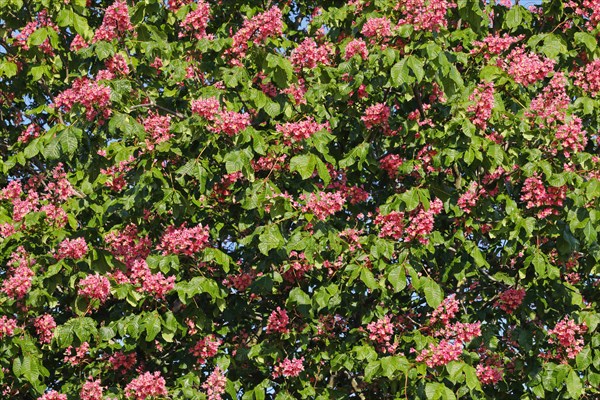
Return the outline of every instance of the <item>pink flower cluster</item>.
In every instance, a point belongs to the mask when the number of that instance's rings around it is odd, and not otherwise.
[[[367,330],[369,334],[369,339],[375,343],[376,343],[380,351],[387,353],[394,354],[397,347],[397,343],[391,343],[394,332],[394,326],[389,315],[386,316],[376,321],[370,322],[367,326]]]
[[[144,400],[150,397],[168,396],[165,379],[161,376],[160,372],[157,371],[153,373],[147,371],[131,381],[125,388],[125,396],[128,398],[133,398],[136,400]]]
[[[50,390],[50,391],[41,396],[36,399],[39,400],[67,400],[67,395],[65,394],[60,394],[60,393],[53,390]]]
[[[92,299],[98,299],[101,304],[105,302],[110,294],[111,286],[109,280],[105,277],[98,274],[93,275],[89,275],[83,279],[79,283],[79,288],[78,295]]]
[[[503,370],[495,366],[479,364],[476,368],[476,373],[479,380],[483,385],[494,385],[503,378]]]
[[[196,4],[196,9],[188,13],[181,25],[182,30],[179,34],[179,38],[182,38],[191,33],[196,40],[198,40],[208,37],[206,30],[209,21],[210,13],[210,7],[208,3],[203,0],[199,0]]]
[[[132,165],[135,160],[133,156],[130,156],[130,158],[119,162],[117,165],[111,165],[108,169],[101,168],[100,171],[102,174],[107,176],[108,178],[104,185],[108,187],[115,192],[119,192],[128,184],[125,178],[125,174],[133,169]]]
[[[311,264],[306,258],[305,253],[299,253],[295,251],[290,251],[290,260],[289,267],[286,271],[282,273],[283,279],[288,282],[296,282],[304,277],[305,274],[311,270],[313,266]]]
[[[157,249],[162,250],[162,255],[175,254],[181,254],[189,256],[193,256],[200,251],[206,248],[209,243],[209,232],[208,227],[205,227],[200,224],[192,228],[187,228],[183,225],[177,229],[175,226],[168,226]]]
[[[137,226],[133,224],[130,224],[121,230],[112,231],[105,235],[105,240],[108,246],[107,248],[113,255],[123,262],[127,264],[136,259],[146,259],[151,250],[151,240],[147,237],[140,237]]]
[[[473,207],[475,207],[480,194],[478,190],[479,186],[477,182],[473,181],[470,186],[467,192],[466,192],[459,197],[457,204],[461,210],[468,214],[471,213]]]
[[[526,202],[526,209],[537,208],[542,208],[538,213],[538,218],[544,218],[551,214],[559,215],[559,211],[558,208],[562,207],[564,199],[566,198],[567,186],[555,187],[550,187],[546,188],[539,176],[536,174],[525,180],[522,190],[521,201]]]
[[[292,359],[286,358],[278,364],[274,366],[272,375],[273,379],[275,379],[281,376],[286,377],[297,377],[304,369],[303,363],[305,358],[303,357],[299,359]]]
[[[21,133],[17,140],[21,143],[27,143],[34,138],[35,138],[39,137],[40,133],[40,129],[38,125],[34,123],[30,123],[27,127],[25,131]]]
[[[405,221],[405,213],[403,212],[393,211],[386,215],[377,215],[375,220],[375,224],[380,226],[380,230],[379,237],[387,237],[391,238],[395,240],[399,240],[404,237]]]
[[[12,336],[17,326],[17,320],[3,315],[3,316],[0,317],[0,340],[1,340],[6,336]]]
[[[218,353],[218,349],[222,342],[222,340],[211,334],[207,336],[202,339],[190,350],[191,354],[197,357],[198,364],[205,364],[209,358],[213,357]]]
[[[192,101],[191,106],[192,112],[200,115],[212,123],[208,128],[211,131],[217,133],[224,133],[229,136],[233,136],[247,128],[251,122],[249,114],[245,113],[240,113],[221,109],[218,99],[214,98],[210,98],[208,99],[200,99]]]
[[[174,136],[170,132],[171,115],[162,116],[157,113],[149,112],[148,117],[145,118],[142,123],[146,132],[150,137],[145,140],[148,150],[152,151],[156,145],[169,140]]]
[[[363,60],[367,59],[369,53],[365,42],[361,39],[354,39],[346,45],[344,58],[347,60],[351,59],[354,55],[358,54]]]
[[[269,316],[266,329],[267,333],[278,333],[285,334],[289,332],[288,326],[289,322],[289,318],[285,309],[280,309],[282,308],[278,307]]]
[[[511,51],[507,57],[504,67],[507,73],[513,78],[515,82],[527,86],[545,78],[553,69],[555,65],[555,61],[551,59],[541,57],[534,53],[526,52],[524,46],[520,46]]]
[[[432,368],[448,364],[449,362],[458,360],[462,353],[463,347],[460,342],[453,342],[443,339],[438,344],[430,343],[428,348],[422,350],[422,351],[416,358],[416,362],[425,362],[428,367]]]
[[[173,290],[176,276],[165,277],[162,272],[152,273],[145,260],[141,259],[136,259],[128,265],[128,270],[132,279],[122,276],[120,278],[122,283],[131,283],[139,286],[136,290],[153,295],[157,299],[164,299],[167,293]]]
[[[253,270],[252,272],[242,272],[236,275],[230,275],[225,278],[222,282],[225,286],[230,288],[232,287],[239,292],[245,291],[252,283],[256,275]]]
[[[47,314],[43,314],[35,319],[33,323],[38,337],[39,342],[45,344],[49,344],[54,336],[54,330],[57,326],[55,320],[51,315]]]
[[[576,1],[569,1],[565,3],[564,7],[571,7],[575,9],[575,13],[583,17],[586,22],[586,26],[590,32],[591,31],[594,30],[600,22],[600,3],[596,0],[583,0],[580,6]]]
[[[259,45],[265,41],[268,37],[277,37],[281,35],[283,27],[281,10],[278,7],[274,6],[267,11],[260,13],[249,19],[245,19],[242,28],[237,31],[232,37],[233,43],[231,51],[237,59],[245,57],[248,47],[248,42],[252,41],[255,45]]]
[[[389,154],[384,157],[380,159],[379,163],[382,170],[386,171],[389,177],[393,180],[398,174],[398,169],[406,160],[396,154]]]
[[[330,58],[332,51],[330,44],[327,44],[319,46],[313,38],[307,38],[297,46],[291,53],[289,58],[292,65],[299,69],[305,68],[312,69],[316,68],[319,64],[330,65]]]
[[[572,319],[565,317],[556,324],[554,328],[548,331],[548,335],[552,335],[548,340],[548,344],[557,344],[559,348],[558,349],[559,354],[566,354],[566,357],[573,360],[582,349],[584,342],[582,335],[587,332],[587,327],[585,323],[577,324]]]
[[[480,84],[469,97],[469,101],[476,103],[471,105],[467,108],[467,112],[474,114],[470,119],[473,124],[479,129],[484,130],[487,128],[487,123],[491,116],[494,105],[494,95],[495,91],[493,82],[489,82]]]
[[[444,337],[447,339],[453,339],[461,343],[466,343],[477,337],[481,336],[481,322],[469,323],[456,322],[454,323],[446,325],[439,330],[434,333],[434,336],[439,337]]]
[[[126,354],[120,351],[115,353],[109,357],[108,362],[111,368],[116,371],[120,370],[123,374],[132,369],[135,365],[137,361],[135,352]]]
[[[88,356],[90,347],[88,342],[83,342],[80,347],[73,348],[72,346],[68,346],[65,351],[65,355],[63,361],[72,365],[73,366],[79,365]],[[75,350],[75,354],[73,354],[73,350]]]
[[[422,205],[411,213],[410,224],[405,229],[406,241],[416,240],[425,245],[429,243],[428,235],[433,231],[435,215],[439,214],[444,207],[440,199],[435,199],[430,202],[429,210],[425,210]]]
[[[290,122],[276,125],[276,131],[282,134],[287,141],[296,142],[307,139],[316,133],[322,130],[330,131],[328,122],[321,124],[314,121],[313,117],[307,117],[306,119],[296,122]]]
[[[110,102],[111,91],[110,87],[102,85],[97,82],[91,81],[86,77],[75,80],[70,88],[62,92],[54,98],[53,107],[61,110],[66,113],[70,112],[76,104],[80,104],[85,110],[86,120],[93,121],[100,113],[103,119],[107,119],[111,115]]]
[[[87,253],[89,249],[85,239],[81,237],[76,239],[70,239],[68,238],[62,241],[59,245],[56,257],[57,260],[61,260],[67,258],[77,260],[83,258]]]
[[[80,400],[102,400],[103,394],[103,390],[100,379],[94,381],[91,375],[85,383],[84,383],[80,392]]]
[[[587,92],[592,94],[593,97],[597,96],[600,91],[600,59],[596,59],[587,63],[584,68],[574,72],[571,74],[575,79],[574,84]]]
[[[94,43],[100,41],[110,41],[131,31],[133,31],[134,27],[131,23],[129,15],[129,10],[126,2],[117,0],[110,6],[106,9],[102,24],[95,33],[91,43]]]
[[[9,270],[11,276],[4,280],[1,291],[5,293],[9,297],[13,299],[22,299],[30,290],[32,283],[32,279],[35,274],[30,267],[35,263],[35,260],[30,260],[23,246],[19,246],[16,251],[12,253],[10,263],[11,266]]]
[[[411,24],[416,31],[424,31],[439,32],[440,28],[447,28],[446,14],[448,9],[457,7],[454,2],[445,0],[402,0],[397,4],[396,9],[400,8],[405,15],[405,17],[399,21],[398,25]]]
[[[301,208],[303,213],[311,213],[318,219],[322,221],[326,219],[329,216],[341,211],[346,201],[340,192],[335,192],[331,193],[327,192],[320,192],[318,193],[310,193],[308,196],[303,194],[299,196],[300,200],[306,201],[306,204]]]
[[[370,18],[366,21],[361,30],[361,34],[368,38],[371,38],[371,43],[373,43],[377,40],[385,39],[388,37],[392,36],[391,23],[388,18],[382,17],[377,17],[373,18]]]
[[[496,306],[500,308],[508,314],[512,314],[521,304],[526,294],[525,289],[521,288],[511,288],[501,293],[500,293],[499,297],[495,304]]]
[[[572,116],[564,124],[560,125],[556,131],[555,137],[560,143],[565,157],[570,157],[570,152],[576,153],[584,150],[588,141],[586,132],[582,126],[582,120],[576,116]]]
[[[207,396],[207,400],[221,400],[222,396],[225,392],[227,380],[223,373],[223,371],[217,366],[202,385],[202,387],[205,391]]]
[[[495,34],[491,34],[487,36],[481,41],[474,41],[473,44],[474,48],[469,52],[472,54],[477,54],[483,52],[485,60],[489,60],[492,56],[501,54],[510,48],[511,45],[523,39],[525,35],[520,35],[516,37],[511,36],[505,32],[502,36]]]
[[[87,42],[85,40],[81,35],[77,34],[73,39],[70,45],[70,50],[75,52],[85,48],[88,48],[89,46]]]
[[[451,294],[450,296],[446,297],[443,301],[433,312],[430,319],[430,323],[433,324],[439,321],[445,326],[449,323],[450,319],[454,318],[459,309],[460,304],[456,298],[455,294]]]
[[[48,15],[48,11],[46,9],[42,9],[36,16],[36,20],[28,23],[24,26],[14,38],[14,46],[20,47],[24,50],[29,50],[28,39],[35,31],[41,28],[47,27],[51,28],[57,32],[59,32],[58,26],[54,24]],[[53,49],[49,38],[46,38],[39,46],[40,50],[47,55],[52,56],[54,55]]]
[[[546,127],[556,121],[563,122],[566,118],[566,112],[570,103],[570,99],[566,91],[567,80],[563,73],[559,72],[554,74],[548,86],[544,87],[543,91],[530,102],[530,110],[525,112],[525,116],[533,118],[541,118],[541,127]]]
[[[378,103],[369,107],[365,110],[365,114],[360,118],[364,122],[366,129],[371,129],[375,127],[382,127],[386,133],[389,128],[389,118],[391,113],[390,108],[386,105],[382,103]]]

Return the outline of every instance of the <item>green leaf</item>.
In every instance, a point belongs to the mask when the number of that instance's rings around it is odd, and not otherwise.
[[[405,270],[403,266],[397,266],[390,271],[388,275],[388,280],[393,286],[395,292],[400,292],[406,287],[407,283]]]
[[[147,314],[145,319],[144,324],[146,332],[146,341],[152,341],[158,334],[161,330],[161,320],[157,312]]]
[[[374,360],[369,362],[365,368],[364,377],[365,382],[371,382],[372,379],[379,373],[381,369],[381,365],[379,360]]]
[[[426,277],[424,281],[423,288],[425,296],[427,303],[430,307],[435,308],[440,305],[443,299],[443,292],[441,288],[432,278]]]
[[[315,154],[305,154],[294,156],[290,161],[290,171],[297,171],[301,176],[305,180],[311,177],[315,169],[317,163]]]
[[[596,38],[592,35],[588,33],[584,32],[577,32],[574,34],[575,42],[576,43],[585,45],[590,52],[593,52],[596,48],[597,47],[597,43]]]
[[[282,236],[278,226],[273,224],[266,227],[262,234],[259,237],[259,249],[263,255],[268,255],[270,250],[278,248],[283,247],[285,242]]]
[[[575,370],[571,370],[567,377],[566,384],[567,390],[571,397],[575,399],[580,398],[583,392],[583,385],[581,379]]]
[[[407,59],[406,63],[407,65],[413,73],[415,75],[417,82],[421,82],[424,76],[424,65],[422,61],[416,57],[411,55]]]

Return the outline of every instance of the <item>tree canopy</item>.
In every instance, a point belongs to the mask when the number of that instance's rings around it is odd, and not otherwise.
[[[0,0],[0,390],[2,398],[52,400],[239,399],[594,399],[600,397],[599,270],[600,185],[600,3],[594,0],[544,1],[530,9],[506,0],[237,1],[219,0]]]

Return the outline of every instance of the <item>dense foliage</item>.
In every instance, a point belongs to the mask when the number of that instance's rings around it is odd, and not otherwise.
[[[506,1],[446,0],[299,1],[119,0],[0,0],[0,390],[2,398],[21,399],[343,399],[477,399],[598,398],[600,383],[599,285],[600,171],[600,3],[594,0],[546,1],[530,9]]]

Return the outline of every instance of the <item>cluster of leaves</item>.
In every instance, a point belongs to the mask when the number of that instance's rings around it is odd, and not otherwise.
[[[35,399],[60,393],[69,399],[150,398],[153,392],[130,384],[148,371],[165,380],[154,398],[190,399],[385,398],[453,399],[458,398],[598,398],[600,383],[599,285],[600,127],[600,49],[597,45],[600,10],[594,1],[546,0],[532,10],[505,2],[469,0],[337,1],[210,1],[0,0],[0,237],[0,389],[7,398]],[[101,384],[101,396],[82,391],[91,378]],[[432,359],[443,343],[459,351]],[[223,387],[206,383],[220,372],[227,378]],[[461,342],[458,331],[468,325],[476,332]]]

